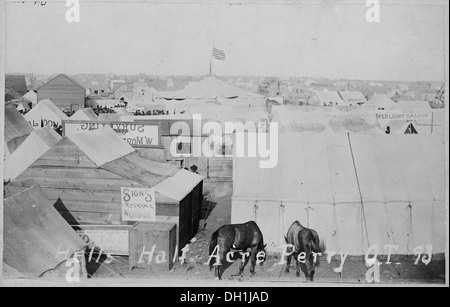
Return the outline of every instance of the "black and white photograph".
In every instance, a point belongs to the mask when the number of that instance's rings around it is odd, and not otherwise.
[[[0,217],[0,287],[98,287],[133,286],[196,288],[172,293],[173,302],[230,303],[272,303],[276,296],[266,289],[300,287],[449,287],[448,252],[449,219],[448,184],[448,1],[440,0],[130,0],[73,0],[21,1],[3,0],[0,18],[0,95],[4,98],[0,118],[0,165],[3,187]],[[223,287],[241,287],[240,291],[219,290]]]

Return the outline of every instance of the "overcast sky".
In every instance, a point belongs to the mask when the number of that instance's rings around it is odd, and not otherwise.
[[[388,4],[381,0],[381,23],[368,23],[365,18],[367,8],[364,0],[341,4],[344,0],[311,1],[307,4],[253,4],[231,5],[226,4],[144,3],[93,1],[89,2],[81,1],[80,23],[68,23],[65,19],[66,7],[64,2],[47,2],[45,6],[8,2],[6,6],[6,72],[49,74],[63,72],[68,74],[113,72],[119,74],[147,73],[157,75],[202,75],[208,73],[212,44],[226,53],[226,61],[213,61],[213,72],[218,75],[300,76],[378,80],[427,81],[441,81],[445,79],[445,12],[442,0],[405,1],[403,3],[419,2],[423,4]]]

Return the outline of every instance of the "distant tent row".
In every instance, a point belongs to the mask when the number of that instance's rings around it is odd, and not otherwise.
[[[279,123],[279,132],[299,132],[334,133],[347,132],[377,134],[385,134],[389,129],[389,134],[436,134],[441,136],[445,136],[445,114],[444,110],[434,109],[425,109],[407,108],[401,109],[403,106],[397,105],[388,108],[389,104],[378,104],[378,109],[374,103],[369,105],[348,110],[339,107],[285,106],[273,106],[272,109],[271,121]],[[377,114],[386,112],[390,113],[409,113],[426,114],[427,118],[412,120],[385,120],[377,118]]]
[[[337,134],[333,135],[304,133],[288,133],[279,135],[277,167],[270,169],[259,168],[260,158],[234,158],[234,184],[231,223],[239,223],[254,219],[261,229],[270,251],[280,252],[278,247],[284,243],[284,235],[293,221],[298,220],[305,226],[317,230],[328,251],[347,253],[351,255],[364,255],[370,245],[377,245],[380,255],[385,253],[385,245],[398,245],[397,254],[414,254],[414,247],[432,244],[433,254],[444,253],[446,246],[446,221],[445,152],[444,142],[438,137],[431,135],[389,136],[383,135]]]
[[[327,88],[322,91],[314,90],[312,96],[309,101],[309,105],[330,106],[355,106],[363,104],[367,102],[367,100],[361,92],[351,91],[340,91],[342,92],[334,91],[329,91]]]
[[[272,111],[272,122],[278,122],[279,128],[279,132],[283,133],[294,132],[339,133],[344,133],[348,132],[361,133],[380,134],[384,133],[379,124],[374,111],[363,109],[356,109],[352,111],[344,112],[340,111],[336,108],[326,111],[321,107],[309,112],[304,107],[278,106],[273,106]]]
[[[156,192],[156,207],[157,221],[162,222],[173,222],[177,224],[180,243],[184,246],[197,231],[201,212],[202,197],[202,183],[203,177],[167,163],[160,163],[145,159],[109,127],[77,134],[63,138],[36,160],[21,174],[9,183],[6,187],[7,195],[14,194],[38,183],[47,197],[67,220],[75,224],[121,224],[121,187],[152,187]],[[19,169],[18,165],[9,168]]]

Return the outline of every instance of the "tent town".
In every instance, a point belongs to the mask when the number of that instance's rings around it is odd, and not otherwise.
[[[310,98],[300,105],[284,104],[282,97],[269,97],[211,76],[197,80],[161,82],[161,88],[156,89],[142,78],[131,83],[109,77],[109,84],[80,76],[72,77],[59,74],[30,93],[17,76],[9,85],[16,85],[29,103],[9,103],[5,106],[4,169],[4,258],[3,275],[12,278],[66,278],[75,260],[78,277],[84,279],[106,276],[154,277],[198,275],[202,279],[214,278],[205,264],[210,258],[208,246],[212,235],[220,226],[255,221],[262,232],[267,254],[266,277],[276,281],[281,274],[277,267],[288,229],[295,220],[304,226],[316,230],[325,249],[319,261],[325,264],[318,272],[318,278],[339,278],[329,265],[342,260],[342,255],[355,256],[347,264],[357,267],[351,278],[358,278],[366,272],[358,267],[370,247],[377,246],[379,255],[386,256],[385,246],[397,246],[392,255],[411,262],[419,247],[432,247],[433,269],[441,267],[446,247],[445,140],[446,126],[444,109],[431,108],[429,102],[394,100],[387,93],[371,95],[370,99],[358,91],[325,89],[310,82]],[[269,139],[266,144],[277,146],[278,164],[273,168],[261,168],[259,162],[265,158],[260,150],[256,155],[237,156],[237,149],[249,154],[268,132],[276,132],[277,140]],[[195,138],[201,139],[203,156],[194,156]],[[232,122],[234,131],[226,131],[227,124]],[[199,130],[195,120],[196,116],[201,117]]]

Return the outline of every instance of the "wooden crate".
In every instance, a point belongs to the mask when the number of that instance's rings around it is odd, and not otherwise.
[[[156,270],[170,270],[178,256],[177,248],[177,226],[173,223],[137,223],[130,231],[129,243],[130,245],[130,256],[129,258],[130,270],[134,268],[140,268]]]
[[[138,223],[130,222],[129,224],[119,225],[74,225],[72,226],[84,241],[87,245],[94,245],[100,249],[101,249],[104,254],[119,255],[128,256],[130,251],[129,238],[129,231]]]

